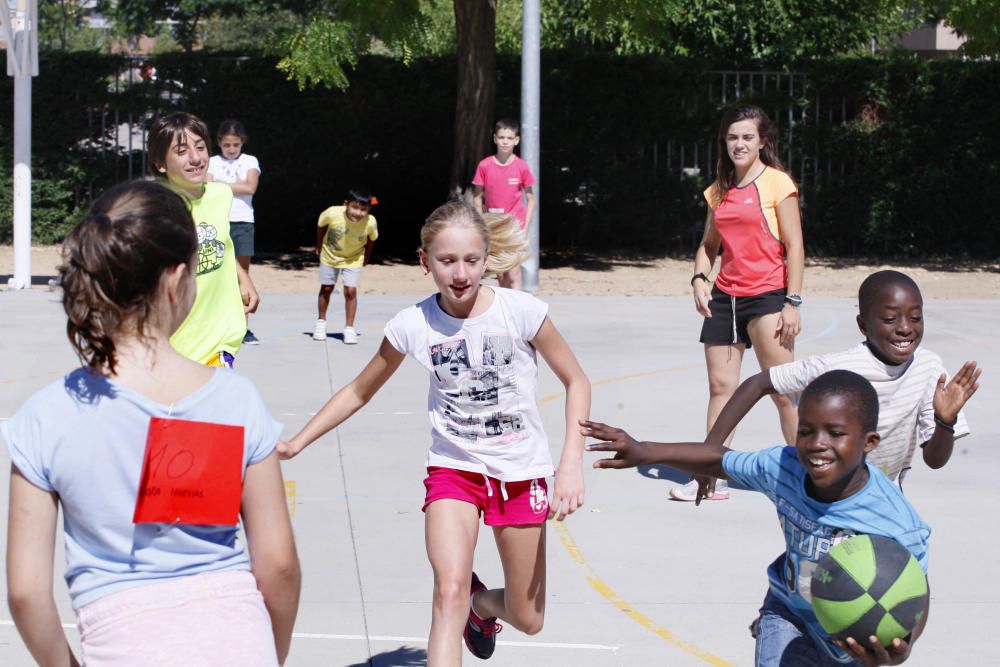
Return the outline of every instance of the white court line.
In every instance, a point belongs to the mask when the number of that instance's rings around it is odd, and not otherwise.
[[[367,640],[375,642],[400,642],[422,644],[427,644],[427,638],[423,637],[388,636],[371,636],[315,633],[293,633],[293,638],[308,639],[358,640]],[[561,643],[543,642],[523,642],[498,640],[496,645],[517,647],[594,650],[616,651],[621,647],[595,644]]]
[[[292,638],[301,639],[344,640],[359,641],[367,640],[375,642],[400,642],[420,644],[426,644],[428,640],[424,637],[387,636],[374,636],[366,637],[362,635],[311,633],[294,632]],[[497,645],[504,646],[537,648],[592,650],[616,651],[621,647],[595,644],[562,643],[542,642],[523,642],[498,640]],[[0,620],[0,626],[14,626],[13,620]],[[76,624],[62,623],[62,628],[77,630]]]
[[[367,412],[368,415],[399,415],[404,416],[417,414],[416,412],[410,411],[396,411],[392,412],[376,411]],[[315,416],[315,412],[304,413],[290,412],[277,413],[277,416]],[[5,418],[0,418],[1,420]]]

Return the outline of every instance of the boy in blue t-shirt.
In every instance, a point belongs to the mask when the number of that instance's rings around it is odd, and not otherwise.
[[[896,639],[888,649],[882,647],[875,637],[834,640],[822,629],[811,608],[810,579],[817,562],[833,545],[858,533],[890,536],[908,549],[927,572],[929,529],[895,484],[864,459],[880,442],[877,430],[879,404],[876,392],[869,382],[852,371],[836,370],[825,373],[808,385],[799,402],[799,424],[795,447],[779,446],[756,452],[740,452],[727,449],[722,443],[669,443],[637,442],[622,430],[591,421],[581,421],[584,434],[606,442],[588,446],[588,450],[615,452],[614,458],[595,461],[595,468],[623,468],[661,463],[696,474],[734,480],[769,497],[776,506],[787,549],[768,567],[769,589],[755,625],[757,667],[784,667],[853,664],[898,664],[904,661],[926,622],[926,607],[918,625],[906,640]]]

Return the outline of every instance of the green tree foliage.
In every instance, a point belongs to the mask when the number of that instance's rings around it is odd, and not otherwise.
[[[104,37],[100,31],[85,27],[85,20],[90,12],[89,4],[84,0],[39,0],[38,7],[40,17],[39,24],[39,42],[41,50],[95,50],[104,45]]]
[[[267,8],[268,3],[251,0],[119,0],[115,2],[104,0],[104,7],[121,27],[132,35],[157,35],[160,31],[160,26],[168,26],[172,35],[183,50],[190,52],[198,42],[200,22],[211,17],[240,15],[250,11],[261,11]]]
[[[620,54],[658,54],[688,56],[735,63],[754,61],[785,63],[833,55],[854,53],[867,47],[873,40],[882,41],[912,26],[917,20],[909,0],[763,0],[749,5],[727,0],[567,0],[547,5],[564,14],[562,24],[572,24],[577,39],[583,38],[595,46],[612,50]]]
[[[420,0],[381,0],[374,2],[367,0],[304,0],[297,3],[302,11],[311,17],[310,21],[299,28],[289,31],[278,43],[276,50],[281,56],[278,67],[303,90],[308,87],[319,85],[346,89],[349,84],[347,69],[356,67],[359,57],[370,52],[379,45],[386,45],[389,52],[400,56],[408,63],[415,52],[424,51],[421,46],[429,35],[430,21]]]
[[[1000,3],[996,0],[945,0],[934,7],[932,13],[954,27],[959,34],[964,36],[968,39],[960,51],[971,57],[1000,57]]]

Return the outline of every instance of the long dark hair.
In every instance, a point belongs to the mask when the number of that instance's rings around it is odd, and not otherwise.
[[[723,115],[719,127],[717,138],[716,193],[715,206],[723,201],[729,189],[734,186],[735,166],[729,156],[726,139],[730,125],[745,120],[752,120],[756,123],[758,134],[761,140],[760,159],[765,165],[785,171],[784,166],[780,159],[777,144],[777,128],[761,108],[753,104],[728,109]]]
[[[190,264],[198,244],[195,226],[185,203],[177,194],[154,182],[136,181],[115,186],[102,194],[65,240],[63,248],[63,263],[59,268],[63,294],[63,306],[67,316],[67,334],[82,363],[95,372],[114,374],[116,362],[114,337],[126,322],[134,325],[136,335],[143,338],[145,326],[155,307],[155,297],[163,272],[180,264]]]

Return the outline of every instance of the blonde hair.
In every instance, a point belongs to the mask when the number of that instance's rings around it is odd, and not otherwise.
[[[487,250],[486,274],[494,274],[508,271],[522,264],[528,258],[528,240],[518,221],[512,215],[482,214],[466,199],[455,199],[440,206],[429,215],[421,229],[420,236],[422,250],[426,253],[440,231],[447,227],[458,226],[474,229],[481,237]]]

